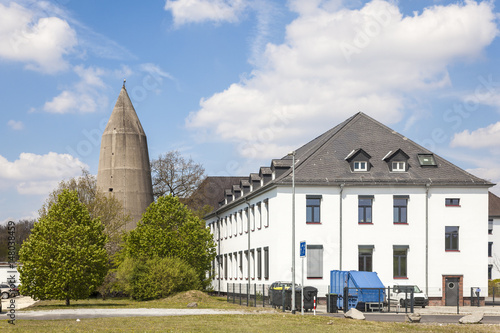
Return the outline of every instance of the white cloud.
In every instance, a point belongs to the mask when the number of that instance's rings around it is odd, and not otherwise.
[[[251,76],[200,102],[200,110],[191,114],[186,121],[187,128],[208,132],[208,136],[232,142],[251,149],[238,149],[243,156],[253,159],[256,155],[249,153],[271,141],[282,147],[299,144],[312,137],[310,133],[318,133],[329,128],[360,110],[373,116],[384,123],[393,123],[400,120],[407,100],[416,97],[418,93],[441,88],[450,84],[447,66],[463,59],[475,59],[498,34],[491,2],[478,3],[467,1],[461,5],[434,6],[408,17],[403,16],[395,5],[389,2],[374,0],[360,9],[352,10],[338,7],[338,2],[331,2],[324,6],[321,1],[303,3],[299,1],[291,2],[292,9],[297,11],[299,17],[287,26],[284,44],[268,44],[258,67],[252,72]],[[257,156],[262,158],[271,157],[262,149]]]
[[[108,103],[107,98],[103,91],[106,86],[100,77],[107,73],[106,71],[100,68],[90,67],[86,68],[82,66],[74,66],[74,72],[79,76],[80,80],[69,89],[63,91],[57,96],[50,101],[46,102],[43,108],[46,112],[62,114],[72,112],[82,112],[80,113],[94,112],[100,108],[106,107]]]
[[[20,130],[24,129],[24,125],[22,121],[9,120],[7,124],[12,128],[10,129],[16,130]]]
[[[498,166],[492,166],[489,168],[479,168],[469,169],[465,170],[476,176],[487,180],[498,185],[492,186],[489,190],[494,193],[498,196],[500,196],[500,167]]]
[[[500,148],[500,122],[496,123],[488,126],[484,128],[480,128],[471,132],[472,131],[466,130],[455,134],[450,144],[452,148],[453,147],[483,148],[487,147],[490,148]]]
[[[59,154],[51,152],[44,155],[39,155],[31,153],[21,153],[18,159],[12,162],[8,161],[5,157],[0,156],[0,188],[6,188],[14,186],[20,194],[27,194],[36,195],[49,193],[56,186],[59,181],[79,175],[82,169],[88,166],[78,159],[68,154]]]
[[[164,9],[171,12],[174,20],[174,25],[178,26],[189,23],[199,23],[208,21],[212,21],[217,23],[226,22],[237,22],[240,14],[247,5],[247,0],[167,0]]]
[[[6,5],[0,3],[0,57],[8,60],[26,62],[26,68],[48,73],[52,73],[66,69],[68,64],[63,57],[72,52],[73,48],[77,45],[77,39],[75,31],[70,27],[67,21],[54,16],[46,17],[47,13],[40,10],[40,7],[28,9],[16,3],[12,2]]]

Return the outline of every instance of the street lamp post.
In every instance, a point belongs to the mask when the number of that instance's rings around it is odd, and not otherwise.
[[[291,304],[292,313],[295,314],[295,156],[296,152],[294,151],[291,153],[292,157],[292,306]]]

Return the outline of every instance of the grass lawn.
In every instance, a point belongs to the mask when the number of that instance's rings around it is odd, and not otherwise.
[[[65,301],[53,300],[48,300],[40,301],[29,307],[23,310],[45,310],[64,309],[87,308],[172,308],[186,308],[187,304],[194,302],[198,304],[197,308],[226,309],[232,309],[245,310],[249,308],[226,302],[226,297],[221,297],[209,296],[204,293],[196,291],[190,291],[159,300],[143,301],[138,301],[127,298],[109,298],[104,300],[100,298],[92,298],[84,300],[71,301],[69,306],[65,306]]]
[[[64,320],[17,320],[15,325],[8,324],[7,320],[0,317],[0,332],[301,332],[382,332],[386,333],[401,332],[500,332],[500,325],[436,325],[359,321],[321,316],[284,314],[278,311],[274,313],[252,313],[245,315],[213,315],[146,317],[126,317],[82,319],[78,322],[74,319]],[[96,299],[73,301],[69,308],[185,308],[189,302],[198,302],[198,308],[237,309],[251,312],[262,308],[248,308],[226,302],[225,298],[211,297],[199,292],[192,291],[164,299],[146,302],[140,302],[127,299],[112,299],[104,300]],[[67,309],[63,301],[42,301],[27,309],[34,310]]]
[[[135,317],[83,319],[79,322],[72,320],[18,320],[15,325],[10,325],[4,319],[0,323],[0,330],[12,332],[301,332],[382,332],[386,333],[413,332],[500,332],[500,327],[496,325],[470,325],[466,326],[457,324],[449,325],[437,325],[394,323],[358,321],[320,316],[300,316],[288,314],[251,314],[247,315],[218,315],[196,316],[146,317]]]

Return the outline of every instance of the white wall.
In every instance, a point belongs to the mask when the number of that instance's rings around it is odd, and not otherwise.
[[[358,245],[373,245],[373,268],[386,286],[397,284],[416,284],[426,290],[425,260],[426,218],[426,190],[425,186],[413,187],[344,187],[342,201],[342,267],[340,267],[340,186],[307,187],[297,186],[296,191],[296,283],[301,282],[301,260],[299,256],[299,241],[305,241],[309,244],[323,245],[323,278],[306,280],[304,285],[311,285],[325,291],[330,282],[330,270],[358,270]],[[428,291],[430,298],[443,296],[442,285],[443,275],[462,275],[464,296],[469,296],[470,287],[481,287],[485,297],[487,289],[487,246],[488,196],[486,188],[439,188],[431,187],[429,191],[428,221],[429,235],[429,256]],[[279,187],[248,201],[251,205],[265,198],[269,199],[270,226],[250,232],[250,249],[269,246],[270,260],[270,275],[268,280],[255,278],[251,283],[271,283],[278,280],[291,281],[291,208],[292,196],[290,187]],[[393,245],[409,245],[407,279],[393,279]],[[374,195],[373,206],[373,225],[358,224],[358,195]],[[409,195],[408,206],[408,225],[393,224],[393,195]],[[308,194],[321,194],[321,224],[306,224],[306,198]],[[220,254],[248,249],[248,234],[236,235],[220,241]],[[445,252],[445,226],[459,226],[459,252]],[[460,198],[460,207],[445,207],[445,198]],[[226,282],[247,282],[246,273],[242,279],[222,279],[221,284],[224,292]],[[246,208],[245,202],[230,212]]]

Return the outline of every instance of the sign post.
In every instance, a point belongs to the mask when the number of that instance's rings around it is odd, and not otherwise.
[[[306,243],[305,241],[301,241],[300,244],[300,256],[302,260],[302,279],[301,298],[301,314],[304,315],[304,259],[306,256]]]

